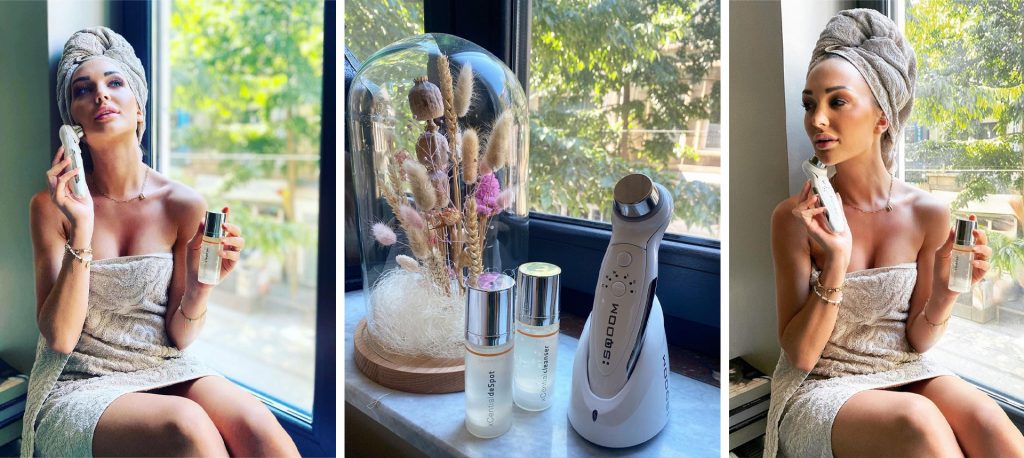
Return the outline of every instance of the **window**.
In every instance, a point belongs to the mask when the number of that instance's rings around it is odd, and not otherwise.
[[[312,421],[318,321],[318,223],[320,216],[321,111],[325,45],[324,2],[312,0],[288,1],[201,1],[156,2],[160,53],[157,103],[161,106],[156,154],[159,170],[199,191],[212,209],[231,206],[230,219],[241,226],[248,245],[236,270],[213,292],[204,331],[189,350],[235,381]]]
[[[394,42],[413,35],[424,33],[423,16],[423,0],[353,0],[345,3],[345,46],[351,50],[360,62],[366,61],[373,53]]]
[[[1024,203],[1024,156],[1022,126],[1024,110],[1024,55],[1020,32],[1024,18],[1020,9],[1009,8],[1000,0],[959,1],[953,0],[905,0],[905,34],[917,53],[918,71],[915,105],[905,136],[903,171],[906,181],[928,191],[949,204],[954,217],[975,214],[994,251],[991,273],[971,292],[959,296],[946,335],[931,353],[949,367],[957,368],[961,375],[1002,395],[1018,400],[1024,398],[1024,355],[1019,342],[1024,333],[1024,279]]]
[[[617,180],[630,173],[643,172],[671,190],[675,201],[675,215],[668,232],[719,239],[721,185],[719,1],[710,0],[641,1],[631,2],[533,0],[532,5],[532,33],[530,44],[530,149],[529,194],[531,210],[599,221],[610,221],[610,192]]]

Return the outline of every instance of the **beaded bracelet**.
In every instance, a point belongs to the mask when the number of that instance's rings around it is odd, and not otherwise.
[[[65,251],[69,254],[76,260],[84,264],[86,269],[89,269],[91,265],[93,251],[89,248],[85,248],[76,250],[70,246],[70,242],[66,242],[65,247]]]
[[[834,301],[827,298],[822,292],[823,287],[820,288],[817,284],[812,289],[818,297],[828,304],[836,306],[840,305],[843,299],[841,288],[837,291],[827,291],[826,294],[838,292],[840,297]]]

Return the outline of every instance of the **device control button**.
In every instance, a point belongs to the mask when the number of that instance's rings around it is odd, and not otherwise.
[[[631,255],[627,252],[620,252],[617,257],[618,266],[622,267],[626,267],[630,265],[632,261]]]
[[[619,297],[623,296],[626,291],[626,285],[622,282],[615,282],[612,286],[612,292],[614,296]]]

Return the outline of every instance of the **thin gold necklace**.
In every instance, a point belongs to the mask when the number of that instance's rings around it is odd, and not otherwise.
[[[144,179],[140,188],[139,193],[136,197],[124,200],[116,199],[103,192],[99,192],[101,196],[107,199],[117,203],[126,203],[134,201],[143,201],[146,197],[144,193],[146,184],[147,182],[150,168],[147,166],[145,166],[145,170]]]
[[[862,213],[867,214],[871,214],[880,212],[884,210],[887,212],[892,212],[893,208],[891,204],[892,189],[894,180],[894,176],[890,174],[890,184],[887,198],[885,206],[881,208],[873,210],[864,210],[851,204],[844,201],[844,205],[856,210]]]

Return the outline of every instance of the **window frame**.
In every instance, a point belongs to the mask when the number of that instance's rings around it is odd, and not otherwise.
[[[670,343],[699,353],[717,356],[721,354],[721,241],[682,234],[666,234],[659,250],[659,295],[666,317],[666,328]],[[424,29],[426,33],[437,32],[460,36],[483,47],[502,60],[513,70],[528,96],[528,86],[531,0],[507,0],[460,3],[456,9],[454,0],[424,0]],[[530,212],[528,226],[529,260],[551,262],[562,267],[563,294],[576,298],[573,304],[563,301],[563,310],[585,316],[590,313],[600,265],[611,237],[611,224],[535,212]],[[346,291],[361,288],[363,271],[354,267],[346,269]],[[361,251],[358,243],[349,242],[348,247]]]
[[[995,389],[982,381],[969,375],[955,371],[957,375],[973,385],[998,403],[1012,420],[1020,428],[1024,423],[1024,398]],[[861,0],[870,7],[886,15],[895,22],[901,33],[905,33],[906,15],[905,0]],[[896,171],[898,179],[905,180],[906,170],[905,159],[906,136],[904,132],[895,144],[896,154]]]
[[[337,297],[335,256],[337,251],[335,237],[318,237],[317,267],[314,392],[312,414],[307,414],[259,390],[236,381],[231,380],[264,402],[293,440],[302,456],[332,456],[336,454],[337,395],[336,334]],[[169,139],[165,125],[169,120],[165,114],[153,122],[154,114],[167,113],[162,105],[169,99],[169,75],[167,61],[159,59],[167,33],[162,27],[170,10],[170,1],[113,1],[114,9],[122,18],[120,26],[145,67],[151,94],[147,103],[147,131],[143,140],[143,148],[149,151],[147,163],[157,170],[167,170],[169,158],[159,153]],[[320,192],[318,231],[321,235],[337,233],[336,214],[336,154],[336,64],[336,2],[324,0],[324,32],[319,187],[329,192]],[[128,20],[143,17],[145,21]]]

